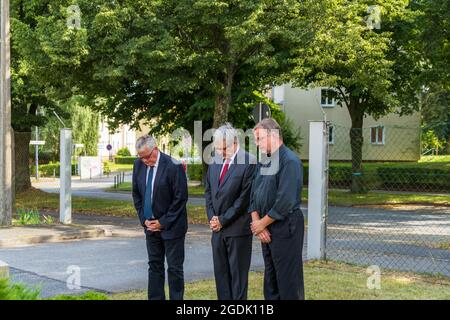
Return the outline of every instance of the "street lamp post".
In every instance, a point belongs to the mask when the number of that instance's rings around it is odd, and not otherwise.
[[[12,168],[13,161],[12,154],[12,137],[11,120],[10,65],[10,38],[9,15],[9,0],[0,0],[0,225],[11,225],[12,217],[12,202],[13,197]]]

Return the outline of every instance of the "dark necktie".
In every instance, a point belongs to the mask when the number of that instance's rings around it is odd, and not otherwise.
[[[227,172],[229,167],[230,161],[231,160],[227,159],[223,167],[223,169],[219,179],[219,186],[222,183],[225,176]]]
[[[153,178],[154,166],[151,166],[149,170],[145,192],[144,203],[144,216],[146,220],[150,220],[153,216],[152,209],[152,182]]]

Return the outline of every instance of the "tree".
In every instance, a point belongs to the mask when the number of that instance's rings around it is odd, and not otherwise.
[[[59,104],[59,108],[63,111],[63,119],[65,126],[72,129],[72,138],[74,143],[85,145],[82,149],[76,149],[74,155],[76,156],[85,154],[91,156],[97,155],[97,147],[99,135],[99,114],[91,109],[87,100],[82,96],[75,95],[63,103]],[[47,142],[42,148],[43,153],[47,153],[51,155],[51,161],[59,161],[60,143],[60,130],[63,126],[61,122],[55,117],[47,117],[47,123],[42,128],[40,132],[41,139]]]
[[[424,63],[425,69],[421,76],[422,83],[425,89],[422,95],[422,116],[423,124],[426,136],[433,135],[437,141],[443,141],[443,147],[447,148],[447,153],[450,153],[450,43],[450,2],[446,0],[416,0],[412,2],[412,8],[417,12],[416,23],[419,29],[417,41],[417,45],[420,49],[424,56]],[[428,134],[428,130],[433,131]]]
[[[148,3],[143,1],[104,3],[89,13],[89,46],[92,50],[80,74],[84,88],[95,97],[104,97],[103,101],[96,106],[115,123],[137,123],[156,114],[155,109],[160,109],[158,123],[165,124],[180,112],[186,115],[186,108],[176,109],[181,102],[196,109],[208,106],[208,113],[212,111],[212,126],[216,127],[228,119],[236,94],[232,91],[240,92],[242,87],[250,91],[262,88],[289,66],[289,52],[294,43],[300,44],[304,37],[299,26],[302,22],[299,15],[299,4],[295,1],[231,1],[191,0],[163,1],[159,0]],[[87,10],[88,3],[81,3],[82,13]],[[196,114],[202,118],[209,118],[209,114]],[[306,35],[311,32],[302,30]],[[85,81],[87,74],[90,81]]]
[[[53,110],[63,113],[58,106],[58,101],[67,99],[72,95],[71,70],[77,67],[81,58],[87,54],[87,49],[85,45],[86,32],[82,29],[69,28],[66,19],[69,14],[67,9],[71,2],[59,0],[34,1],[14,0],[11,4],[11,59],[12,103],[12,126],[14,130],[15,151],[15,186],[17,191],[22,191],[31,187],[29,167],[29,144],[31,136],[31,130],[33,126],[43,126],[47,121]],[[42,116],[38,111],[46,110],[46,116]]]
[[[292,71],[293,84],[300,87],[317,86],[334,87],[338,104],[347,107],[351,120],[351,128],[349,132],[351,144],[352,168],[351,192],[365,192],[360,175],[362,168],[363,124],[365,116],[369,115],[377,118],[392,112],[407,114],[418,108],[417,96],[418,88],[415,74],[420,68],[420,60],[410,38],[415,26],[413,12],[407,7],[408,1],[400,0],[392,0],[374,1],[378,5],[373,7],[373,1],[363,1],[332,0],[322,2],[323,15],[321,17],[322,24],[315,34],[310,46],[298,48],[296,57],[297,67]]]

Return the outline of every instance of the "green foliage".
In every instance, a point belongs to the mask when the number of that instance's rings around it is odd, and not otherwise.
[[[383,183],[383,187],[388,190],[417,191],[421,191],[425,190],[430,191],[446,191],[450,190],[450,169],[424,168],[395,168],[384,167],[377,170],[379,177]]]
[[[48,164],[39,165],[39,173],[40,177],[53,177],[55,174],[55,177],[59,177],[60,173],[60,166],[59,162],[51,162]],[[77,164],[73,163],[72,164],[72,175],[76,175],[77,173]],[[36,171],[36,169],[35,165],[31,165],[31,175],[35,175]]]
[[[203,180],[202,179],[203,173],[203,165],[201,164],[194,164],[188,163],[187,166],[187,174],[190,180],[199,181]]]
[[[112,129],[127,123],[137,128],[141,122],[149,122],[152,118],[152,133],[166,133],[182,126],[192,133],[194,120],[202,120],[204,130],[212,127],[214,114],[224,110],[221,121],[231,120],[238,128],[249,128],[240,124],[250,119],[251,111],[245,105],[242,96],[249,97],[254,90],[261,91],[279,75],[290,68],[290,50],[302,42],[305,32],[299,32],[304,17],[299,7],[307,6],[314,1],[299,2],[291,0],[279,2],[260,0],[230,1],[183,0],[179,1],[154,1],[144,4],[139,1],[99,3],[97,7],[85,1],[80,2],[81,12],[87,12],[87,17],[83,16],[89,29],[89,41],[90,55],[81,66],[81,87],[90,92],[90,96],[101,97],[95,107],[106,115]]]
[[[134,164],[134,161],[138,158],[134,156],[115,156],[114,159],[114,163],[117,164]]]
[[[103,164],[103,173],[107,175],[108,175],[112,172],[111,168],[110,163],[109,161],[104,161]]]
[[[117,151],[117,156],[126,157],[132,156],[131,155],[131,154],[128,148],[126,147],[122,148]]]
[[[48,300],[109,300],[109,296],[103,293],[94,291],[87,291],[87,292],[81,295],[59,295],[55,296]]]
[[[42,217],[37,209],[28,210],[26,209],[19,209],[21,208],[17,209],[17,213],[18,219],[12,223],[15,225],[32,225],[49,224],[53,224],[55,219],[51,216],[47,215],[42,215]]]
[[[421,136],[421,148],[422,150],[427,152],[429,155],[431,150],[431,154],[438,155],[442,151],[443,147],[447,144],[445,139],[439,139],[436,134],[434,130],[429,130],[424,132]]]
[[[22,284],[10,284],[8,279],[0,279],[0,301],[3,300],[37,300],[40,294],[39,290],[31,289]]]
[[[31,210],[24,210],[20,209],[16,211],[19,218],[18,220],[18,224],[25,225],[33,225],[40,224],[40,214],[37,209],[36,211],[35,209]]]

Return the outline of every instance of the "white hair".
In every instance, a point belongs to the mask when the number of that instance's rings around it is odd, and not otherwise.
[[[136,149],[137,151],[141,151],[143,148],[147,147],[151,149],[153,149],[156,145],[156,141],[153,136],[149,135],[146,135],[139,137],[136,142]]]
[[[235,141],[238,145],[239,143],[238,134],[236,129],[229,123],[225,123],[225,124],[216,129],[214,133],[214,142],[216,143],[220,141],[221,143],[224,139],[227,147],[228,147],[232,145]]]

